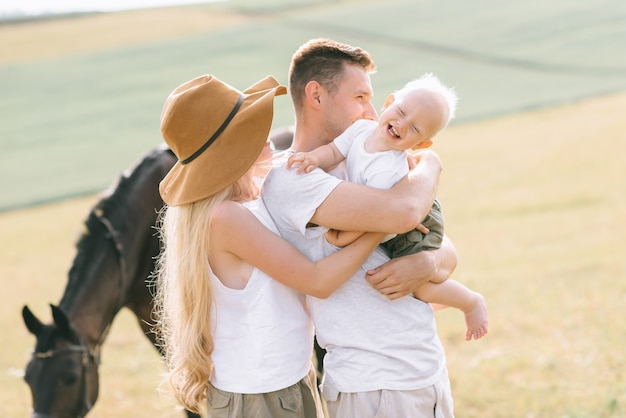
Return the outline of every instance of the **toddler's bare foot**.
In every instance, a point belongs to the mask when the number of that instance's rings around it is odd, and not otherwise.
[[[473,339],[477,340],[487,334],[488,330],[488,319],[487,308],[485,300],[481,294],[474,292],[475,296],[473,304],[465,312],[465,317],[467,328],[465,339],[469,341]]]

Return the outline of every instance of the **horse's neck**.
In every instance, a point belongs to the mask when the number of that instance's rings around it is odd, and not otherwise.
[[[76,305],[68,307],[63,307],[66,311],[69,319],[72,325],[81,336],[87,345],[93,348],[102,344],[106,338],[109,329],[115,315],[110,315],[111,309],[107,306],[101,306],[102,304],[98,302],[97,298],[90,298]]]
[[[158,193],[158,183],[177,159],[170,151],[161,151],[155,156],[147,160],[133,170],[132,179],[123,180],[124,187],[118,186],[108,200],[109,206],[117,202],[118,206],[109,211],[99,205],[94,218],[89,220],[92,234],[109,236],[106,241],[101,241],[88,252],[88,260],[80,261],[74,272],[70,272],[71,277],[61,303],[70,320],[91,347],[103,343],[112,322],[118,311],[129,302],[139,305],[145,304],[150,306],[150,297],[145,282],[149,273],[153,267],[153,260],[158,252],[158,241],[154,228],[158,211],[163,203]],[[131,230],[123,230],[115,219],[122,220]],[[98,226],[90,222],[98,222]],[[116,235],[113,240],[110,235]]]
[[[73,268],[70,272],[70,278],[59,306],[67,315],[71,323],[83,338],[86,343],[92,348],[103,343],[109,328],[116,314],[125,303],[123,286],[118,265],[112,249],[97,249],[97,257],[93,260],[88,260],[82,268]]]
[[[154,221],[145,220],[146,216],[133,225],[137,229],[132,231],[118,231],[119,226],[111,224],[107,233],[104,228],[93,230],[99,241],[93,246],[82,247],[70,272],[70,279],[60,305],[67,314],[72,324],[81,335],[89,346],[94,347],[103,343],[113,320],[119,311],[132,299],[138,297],[133,291],[137,288],[144,289],[148,274],[152,268],[152,261],[155,255],[151,246],[158,247],[158,240],[152,229]],[[146,297],[149,302],[150,297],[146,288]]]

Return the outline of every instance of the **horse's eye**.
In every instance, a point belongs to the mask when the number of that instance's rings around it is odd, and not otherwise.
[[[69,358],[60,363],[60,366],[58,378],[61,383],[68,386],[75,384],[79,377],[78,370],[80,370],[80,365],[73,358]]]
[[[78,379],[78,378],[77,374],[73,373],[67,373],[60,376],[60,381],[65,385],[70,386],[74,384],[75,384]]]

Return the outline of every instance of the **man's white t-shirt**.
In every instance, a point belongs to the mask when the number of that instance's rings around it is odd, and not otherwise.
[[[437,334],[433,311],[429,304],[410,296],[391,301],[374,289],[365,278],[366,271],[385,263],[390,259],[381,249],[377,249],[357,273],[327,299],[307,297],[318,341],[327,351],[324,363],[325,374],[323,387],[342,392],[359,392],[383,389],[396,390],[412,390],[427,387],[439,380],[446,367],[444,351]],[[338,249],[327,242],[324,236],[325,228],[306,228],[316,209],[343,180],[316,169],[307,174],[296,174],[296,169],[286,169],[283,163],[271,170],[265,179],[262,191],[262,198],[281,235],[311,260],[317,261]],[[358,200],[354,204],[354,210],[360,210]],[[325,394],[326,399],[332,400],[333,395]]]

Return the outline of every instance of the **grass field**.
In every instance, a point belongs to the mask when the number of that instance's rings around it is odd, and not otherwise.
[[[441,134],[434,148],[445,162],[439,195],[446,216],[448,233],[459,251],[460,263],[453,277],[484,294],[488,302],[491,324],[489,336],[477,342],[465,343],[462,315],[452,310],[437,312],[438,331],[445,346],[458,418],[601,418],[626,417],[625,330],[626,296],[626,228],[623,221],[626,214],[626,136],[626,93],[609,74],[604,90],[617,92],[583,99],[573,95],[559,101],[548,87],[544,103],[533,96],[499,112],[475,97],[483,80],[474,73],[463,78],[461,109],[475,105],[487,113],[462,120]],[[97,196],[89,194],[83,197],[0,213],[0,288],[5,300],[0,306],[0,329],[5,337],[0,350],[0,417],[25,417],[30,409],[30,395],[21,375],[35,340],[26,330],[19,314],[24,303],[43,319],[49,320],[48,303],[59,303],[82,222]],[[0,27],[0,47],[5,50],[7,36],[12,36],[22,56],[2,55],[0,74],[16,76],[31,66],[46,65],[60,70],[64,63],[80,64],[87,57],[104,64],[98,51],[119,55],[119,41],[135,54],[150,44],[155,49],[199,43],[212,39],[206,19],[213,18],[237,28],[252,24],[252,31],[281,20],[273,14],[238,13],[216,6],[202,19],[193,8],[176,9],[178,19],[170,20],[163,10],[95,16],[81,29],[116,27],[127,36],[96,46],[72,36],[69,22],[34,22],[32,27]],[[160,360],[128,313],[118,316],[103,350],[100,397],[90,417],[180,417],[167,396],[158,394]],[[319,4],[297,19],[314,23],[330,7],[350,9],[355,3]],[[285,63],[299,39],[282,40],[267,59]],[[148,140],[133,151],[116,149],[112,154],[125,153],[116,163],[126,168],[153,140]],[[370,42],[384,68],[395,55],[383,55],[381,43],[356,36],[365,45]],[[39,41],[43,35],[54,41],[53,33],[74,41],[50,42],[56,50]],[[377,91],[386,91],[387,70],[379,69]],[[194,65],[176,71],[170,68],[172,80],[197,69]],[[19,42],[18,29],[24,38],[40,31],[39,40]],[[4,157],[0,168],[3,179],[11,178]],[[3,119],[3,146],[12,128]],[[71,185],[76,176],[68,169],[63,178]],[[298,10],[281,9],[280,16],[295,16]],[[146,31],[128,30],[139,22],[145,23]],[[10,195],[16,187],[2,184],[2,192]],[[374,9],[378,2],[363,2],[362,9]],[[608,66],[607,61],[589,61],[589,65]],[[187,12],[189,24],[176,23]],[[315,33],[301,28],[298,37]],[[526,103],[538,109],[521,112]],[[255,75],[249,73],[241,79],[251,81]],[[18,108],[4,115],[19,116]],[[33,153],[39,144],[34,133]],[[523,54],[522,45],[511,53]],[[75,147],[77,136],[67,142]],[[113,178],[105,177],[103,188]],[[232,45],[244,45],[240,38]],[[391,80],[401,76],[392,72]],[[18,159],[16,165],[30,160]]]

